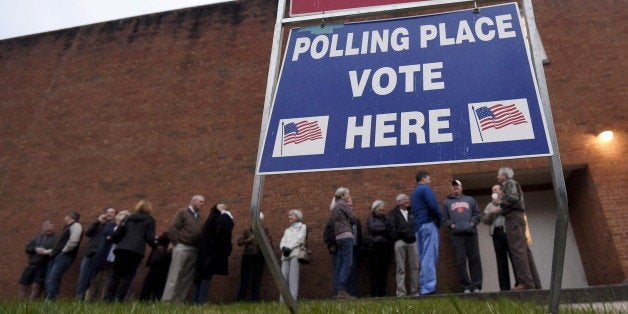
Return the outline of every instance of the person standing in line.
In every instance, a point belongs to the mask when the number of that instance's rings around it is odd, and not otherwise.
[[[99,248],[94,261],[92,269],[92,277],[90,286],[86,292],[85,297],[85,301],[97,301],[104,300],[107,292],[107,286],[112,273],[113,263],[115,256],[113,252],[115,249],[115,244],[110,240],[114,232],[131,213],[127,210],[121,210],[116,215],[113,221],[105,225],[103,229],[103,233],[105,240]]]
[[[57,241],[57,238],[53,230],[54,226],[50,221],[45,221],[42,225],[40,233],[27,244],[25,250],[28,257],[28,265],[24,270],[19,280],[19,299],[27,299],[31,301],[39,297],[41,293],[45,280],[48,266],[50,259],[49,255],[43,253],[47,250],[52,249]]]
[[[281,271],[288,285],[291,294],[295,301],[298,297],[299,281],[299,263],[297,258],[302,245],[304,245],[307,234],[307,226],[302,223],[303,215],[301,211],[296,209],[288,211],[288,218],[290,225],[285,231],[280,243],[280,247],[282,252],[281,262]]]
[[[367,233],[369,242],[369,264],[371,288],[371,297],[386,297],[387,275],[391,252],[390,232],[389,225],[386,218],[385,205],[382,200],[376,200],[371,207],[371,215],[368,216],[367,223]]]
[[[167,251],[170,244],[171,238],[168,232],[166,231],[156,238],[156,247],[151,250],[146,265],[149,269],[144,281],[142,290],[140,294],[140,300],[147,302],[161,300],[162,295],[166,281],[171,260],[171,252]]]
[[[405,194],[399,194],[396,198],[397,205],[391,211],[387,217],[390,228],[391,237],[394,244],[394,250],[396,265],[396,295],[399,297],[408,296],[418,296],[419,271],[418,248],[416,242],[416,236],[414,230],[414,218],[410,210],[410,202],[409,197]],[[405,288],[408,280],[409,289]]]
[[[509,291],[511,286],[510,279],[510,275],[508,263],[509,257],[512,262],[512,258],[509,253],[507,236],[505,226],[505,219],[499,204],[500,195],[503,195],[501,184],[492,186],[492,199],[485,208],[482,218],[482,222],[490,226],[489,229],[489,233],[492,238],[496,258],[499,286],[501,291]]]
[[[162,302],[175,302],[184,303],[193,284],[196,266],[199,241],[199,237],[201,232],[204,221],[200,212],[205,203],[205,198],[200,195],[195,195],[191,200],[188,207],[178,210],[169,229],[173,245],[171,262],[166,283],[162,297]]]
[[[261,281],[265,264],[265,260],[263,255],[257,242],[253,231],[253,227],[249,225],[243,232],[237,243],[240,246],[244,246],[242,257],[241,266],[240,286],[237,298],[238,301],[246,300],[249,287],[251,291],[251,301],[260,301],[260,293]],[[263,225],[264,215],[261,211],[259,217],[266,234],[268,235],[269,231],[267,227]],[[269,236],[269,242],[272,243],[272,241]]]
[[[83,252],[83,258],[81,262],[77,287],[77,300],[84,301],[86,296],[86,292],[90,286],[96,257],[99,248],[105,240],[106,235],[104,234],[105,226],[114,220],[117,211],[113,208],[107,208],[87,230],[84,235],[90,239]]]
[[[411,195],[410,201],[412,212],[415,222],[415,234],[419,251],[420,263],[420,277],[419,281],[420,295],[435,294],[437,284],[436,269],[438,261],[439,239],[439,229],[441,225],[442,215],[435,195],[430,187],[431,183],[431,175],[426,171],[421,170],[417,172],[415,177],[417,185]]]
[[[482,285],[482,271],[477,230],[476,228],[481,219],[481,215],[476,200],[472,197],[463,194],[463,187],[460,180],[453,180],[451,183],[451,193],[443,203],[444,223],[450,230],[450,236],[455,255],[455,264],[458,274],[459,283],[462,290],[466,293],[481,291]]]
[[[207,302],[210,284],[214,275],[228,275],[228,260],[232,250],[232,232],[234,225],[232,214],[228,211],[227,205],[222,203],[213,206],[207,219],[203,226],[199,241],[199,246],[198,259],[196,265],[196,274],[195,282],[197,286],[196,296],[194,300],[196,304],[203,304]]]
[[[80,218],[80,214],[76,212],[69,212],[64,218],[65,222],[65,226],[57,242],[53,248],[47,250],[41,249],[36,252],[43,254],[47,254],[53,258],[49,265],[49,267],[45,282],[46,299],[53,302],[58,297],[60,289],[62,277],[76,258],[83,233],[83,228],[79,222]]]
[[[524,216],[525,208],[525,204],[524,195],[520,185],[517,181],[513,180],[514,172],[511,168],[503,167],[498,170],[497,178],[502,187],[502,195],[500,195],[500,207],[505,218],[505,226],[507,230],[507,238],[517,284],[513,290],[541,289],[540,281],[533,257],[529,249],[525,235],[526,225]]]
[[[116,245],[114,252],[115,256],[112,269],[112,274],[109,280],[105,300],[109,302],[114,301],[124,301],[136,273],[138,267],[143,259],[147,245],[155,248],[155,234],[156,224],[151,215],[153,209],[152,205],[149,201],[144,199],[139,201],[135,206],[133,214],[127,217],[115,231],[111,237],[111,239]]]
[[[359,263],[361,262],[363,241],[361,222],[357,216],[355,222],[353,226],[354,230],[354,236],[355,238],[352,255],[352,263],[351,268],[347,282],[347,292],[353,297],[358,297],[359,267]]]
[[[333,227],[337,249],[336,256],[336,261],[334,271],[334,277],[337,278],[336,297],[339,299],[350,299],[354,298],[348,291],[349,278],[354,264],[354,256],[353,258],[354,247],[357,243],[357,225],[356,227],[357,218],[353,211],[352,204],[353,204],[349,189],[340,186],[336,191],[330,207],[332,210]]]

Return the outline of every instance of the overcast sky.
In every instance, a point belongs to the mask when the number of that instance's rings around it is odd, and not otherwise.
[[[129,17],[204,5],[212,3],[228,2],[233,0],[0,0],[0,40],[78,26],[97,23]]]

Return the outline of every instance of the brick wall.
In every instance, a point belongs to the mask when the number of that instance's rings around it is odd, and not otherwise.
[[[0,278],[0,298],[16,296],[18,278],[26,261],[23,246],[36,233],[42,221],[50,219],[60,228],[64,213],[73,209],[82,213],[84,226],[91,223],[105,206],[130,210],[138,199],[146,197],[154,203],[158,233],[166,229],[176,209],[186,205],[193,194],[207,194],[209,203],[226,202],[236,217],[235,239],[249,223],[248,213],[277,1],[251,0],[139,17],[9,40],[0,41],[0,221],[0,241],[4,242]],[[594,3],[576,0],[559,2],[535,1],[536,15],[545,46],[552,63],[545,67],[563,164],[587,164],[600,201],[600,216],[607,220],[611,243],[617,251],[619,267],[624,278],[628,272],[627,222],[620,181],[627,177],[625,113],[616,109],[626,101],[626,60],[620,56],[626,49],[626,34],[620,30],[627,13],[607,8],[620,6],[621,1],[598,1]],[[341,185],[351,188],[359,218],[365,223],[371,201],[380,198],[392,205],[395,194],[412,190],[417,167],[359,170],[266,176],[262,207],[275,245],[287,226],[287,209],[303,208],[306,223],[313,228],[310,244],[318,264],[302,268],[300,295],[306,298],[322,298],[331,294],[331,263],[322,244],[321,236],[333,191]],[[517,169],[546,167],[548,158],[427,166],[433,176],[435,193],[441,201],[446,196],[453,174],[491,172],[504,164]],[[211,301],[233,301],[237,292],[241,249],[236,247],[230,260],[230,276],[216,278],[211,289]],[[443,230],[439,270],[440,290],[448,291],[456,288],[450,244]],[[599,144],[589,132],[604,126],[616,131],[616,140],[606,145]],[[76,285],[77,261],[64,278],[62,296],[71,297]],[[265,272],[263,298],[274,301],[277,294],[269,273]],[[366,269],[362,270],[361,291],[368,293]],[[141,272],[135,280],[135,294],[144,276]]]
[[[567,183],[569,188],[568,192],[569,198],[570,218],[580,251],[585,253],[581,257],[589,285],[596,285],[622,282],[624,278],[617,253],[619,248],[614,246],[608,224],[603,214],[596,187],[592,182],[587,169],[581,169],[574,172]],[[600,262],[600,256],[604,257],[605,262]]]

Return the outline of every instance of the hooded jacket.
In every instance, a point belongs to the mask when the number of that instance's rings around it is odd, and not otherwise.
[[[117,228],[112,237],[113,242],[116,243],[116,250],[127,250],[144,256],[147,244],[154,248],[156,246],[155,239],[155,221],[149,214],[143,213],[136,213],[127,217],[119,227]]]
[[[461,194],[458,198],[451,193],[443,203],[443,212],[444,214],[443,223],[450,229],[452,234],[472,234],[476,232],[476,226],[481,220],[481,213],[478,208],[476,200],[472,197]],[[456,226],[452,230],[451,226],[452,224]]]

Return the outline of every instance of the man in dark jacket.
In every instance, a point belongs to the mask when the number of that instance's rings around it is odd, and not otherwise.
[[[208,297],[209,287],[213,275],[228,275],[228,259],[232,251],[232,231],[234,226],[233,217],[227,209],[227,205],[223,204],[218,204],[213,206],[207,219],[203,227],[199,240],[199,245],[198,258],[196,266],[196,275],[195,282],[197,286],[197,291],[194,302],[198,304],[202,304],[206,302]]]
[[[451,235],[450,235],[455,255],[455,263],[461,288],[465,293],[474,292],[479,292],[482,287],[482,271],[479,250],[478,237],[476,227],[481,220],[481,214],[475,199],[462,193],[462,184],[460,180],[454,180],[451,184],[451,193],[443,203],[444,225],[450,229]]]
[[[237,298],[238,301],[245,300],[249,286],[251,291],[251,301],[260,301],[260,294],[261,280],[265,263],[264,257],[256,240],[254,235],[252,226],[248,226],[243,232],[242,235],[238,240],[238,246],[244,246],[241,265],[240,289]],[[263,213],[260,213],[260,222],[263,222],[264,218]],[[263,227],[267,235],[269,231],[266,226]],[[269,236],[269,242],[272,243],[272,241]]]
[[[397,205],[389,214],[387,219],[390,226],[391,237],[394,244],[394,250],[396,265],[396,296],[401,297],[408,295],[418,296],[419,266],[418,255],[418,251],[414,229],[414,218],[410,210],[410,204],[409,197],[405,194],[400,194],[396,197]],[[406,287],[406,279],[409,279],[409,295]]]
[[[84,254],[80,267],[77,289],[77,299],[82,301],[85,300],[85,296],[91,282],[96,255],[100,247],[105,240],[105,236],[103,232],[105,224],[112,222],[116,214],[116,210],[113,208],[107,208],[90,227],[85,233],[86,237],[90,238],[84,250]]]
[[[26,252],[29,256],[28,260],[28,264],[19,280],[20,289],[19,290],[19,298],[23,299],[27,297],[27,291],[30,286],[30,292],[27,299],[31,300],[36,299],[40,294],[45,281],[46,273],[50,259],[49,255],[44,254],[45,250],[52,249],[57,240],[53,230],[54,225],[49,221],[47,221],[42,224],[42,232],[39,234],[26,245]]]
[[[57,242],[53,248],[42,252],[49,255],[53,258],[49,267],[45,282],[46,298],[48,300],[54,301],[58,296],[61,284],[62,277],[76,258],[82,237],[82,227],[79,222],[80,214],[76,212],[69,212],[65,217],[65,226]]]

